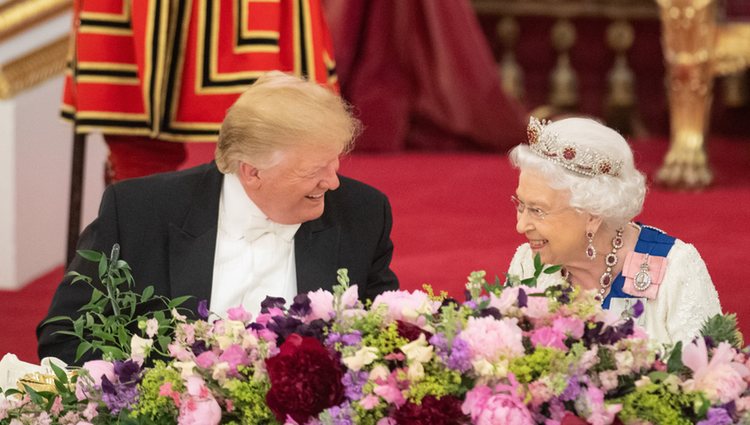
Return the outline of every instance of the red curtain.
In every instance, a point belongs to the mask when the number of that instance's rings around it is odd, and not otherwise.
[[[503,94],[493,56],[468,0],[324,0],[324,6],[336,53],[337,71],[343,96],[356,107],[366,129],[357,142],[357,151],[394,151],[408,149],[446,150],[467,149],[503,150],[520,142],[524,134],[525,114],[521,106]]]

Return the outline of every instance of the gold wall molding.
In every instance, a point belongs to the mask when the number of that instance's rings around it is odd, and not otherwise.
[[[10,98],[22,91],[32,87],[64,72],[69,43],[69,36],[65,35],[54,41],[10,62],[0,65],[0,100]]]
[[[0,41],[1,41],[23,30],[67,11],[72,7],[73,0],[10,0],[0,5]]]

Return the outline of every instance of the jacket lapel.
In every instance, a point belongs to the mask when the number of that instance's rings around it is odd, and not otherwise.
[[[295,253],[297,284],[297,293],[303,293],[320,289],[331,290],[336,281],[336,269],[338,261],[338,255],[340,235],[340,228],[327,220],[325,214],[321,218],[302,224],[295,236]]]
[[[172,298],[192,294],[195,298],[187,302],[184,306],[196,311],[198,301],[206,300],[210,302],[217,231],[218,210],[223,176],[212,162],[202,178],[189,207],[185,221],[181,223],[169,223],[169,262],[171,293]]]

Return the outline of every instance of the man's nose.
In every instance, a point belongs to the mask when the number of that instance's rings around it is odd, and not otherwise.
[[[330,166],[327,170],[325,175],[321,181],[320,186],[327,190],[336,190],[340,186],[340,182],[337,173],[338,166]]]

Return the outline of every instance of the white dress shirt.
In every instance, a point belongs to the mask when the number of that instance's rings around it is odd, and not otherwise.
[[[225,174],[221,190],[210,308],[213,313],[225,318],[227,309],[241,305],[256,317],[260,310],[260,305],[266,296],[283,297],[289,307],[297,292],[296,272],[294,252],[294,235],[301,224],[281,225],[268,219],[247,195],[237,176],[233,174]]]

